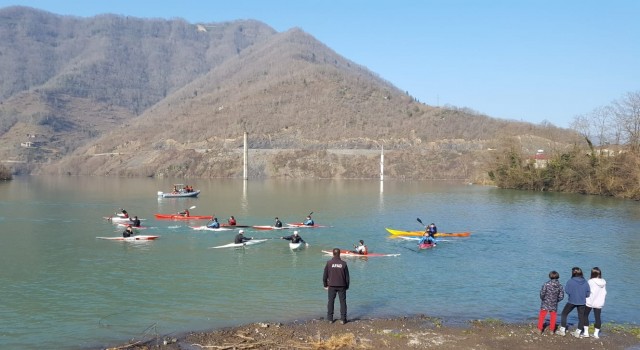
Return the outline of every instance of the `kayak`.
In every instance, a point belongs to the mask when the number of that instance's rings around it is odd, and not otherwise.
[[[289,248],[292,250],[296,250],[301,249],[305,247],[305,244],[301,242],[295,243],[291,243],[290,241],[289,246]]]
[[[194,230],[198,230],[213,231],[217,232],[218,231],[230,231],[234,230],[232,228],[224,227],[216,228],[212,228],[205,226],[189,226]]]
[[[161,236],[143,235],[135,235],[137,236],[125,237],[95,237],[98,239],[108,240],[119,241],[145,241],[154,240],[160,237]]]
[[[287,223],[287,225],[291,227],[304,228],[316,228],[327,227],[325,226],[316,224],[312,225],[306,225],[303,223]]]
[[[108,217],[102,217],[105,219],[114,223],[122,223],[131,222],[129,218],[127,218],[119,216],[110,216]],[[140,219],[142,221],[146,219]]]
[[[158,219],[182,220],[211,220],[214,218],[211,216],[201,216],[195,215],[185,216],[178,214],[154,214],[155,218]]]
[[[250,227],[257,230],[276,230],[289,229],[293,227],[278,227],[265,225],[263,226],[259,225],[255,225]]]
[[[396,230],[388,228],[385,229],[392,235],[403,236],[422,236],[424,235],[424,231],[406,231]],[[472,234],[469,232],[461,232],[449,233],[439,232],[434,235],[437,237],[468,237]]]
[[[421,243],[423,244],[419,244],[418,247],[420,250],[432,248],[436,246],[436,244],[434,243]]]
[[[365,255],[353,252],[354,251],[345,250],[341,250],[341,256],[358,257],[382,257],[399,256],[400,254],[393,254],[373,253],[369,253]],[[333,252],[331,251],[322,250],[323,253],[329,255],[333,255]]]
[[[262,243],[268,240],[269,239],[255,239],[242,243],[232,243],[224,245],[212,247],[209,247],[214,249],[221,248],[234,248],[247,246]]]

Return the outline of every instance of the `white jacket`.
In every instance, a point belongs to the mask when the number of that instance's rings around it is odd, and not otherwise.
[[[604,305],[607,292],[606,289],[606,281],[601,278],[592,278],[588,281],[590,289],[590,294],[586,301],[586,306],[592,308],[596,308],[601,309]]]

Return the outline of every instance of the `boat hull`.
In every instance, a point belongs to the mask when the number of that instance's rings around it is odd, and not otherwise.
[[[176,192],[164,192],[158,191],[157,195],[161,198],[191,198],[199,196],[200,190],[194,190],[196,191],[188,192],[180,192],[174,193]]]
[[[389,228],[385,228],[391,235],[398,236],[422,236],[424,235],[424,231],[407,231],[397,230]],[[462,232],[446,233],[442,232],[444,233],[436,233],[435,236],[438,237],[468,237],[472,234],[469,232]]]
[[[370,257],[385,257],[398,256],[401,254],[397,253],[390,254],[376,253],[360,254],[352,251],[346,250],[341,250],[341,255],[339,256],[356,257],[361,257],[365,258]],[[322,250],[323,253],[327,255],[333,255],[333,252],[331,251]]]

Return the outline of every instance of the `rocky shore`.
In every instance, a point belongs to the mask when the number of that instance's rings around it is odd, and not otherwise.
[[[495,319],[471,321],[464,325],[445,325],[441,319],[423,316],[377,319],[355,319],[343,324],[319,319],[286,323],[254,323],[231,328],[169,336],[157,336],[150,339],[136,340],[108,349],[133,349],[142,350],[161,349],[172,350],[211,349],[315,349],[319,350],[342,349],[480,349],[561,349],[565,350],[580,349],[640,349],[640,335],[638,327],[615,326],[603,327],[600,338],[576,338],[570,335],[560,336],[546,330],[541,334],[534,324],[509,324]]]

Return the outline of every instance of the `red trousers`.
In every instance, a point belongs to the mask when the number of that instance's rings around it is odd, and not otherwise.
[[[557,311],[549,311],[542,309],[541,309],[539,313],[538,324],[538,328],[541,332],[543,330],[545,318],[546,318],[547,313],[548,311],[550,315],[550,319],[549,328],[552,332],[556,330],[556,325]]]

